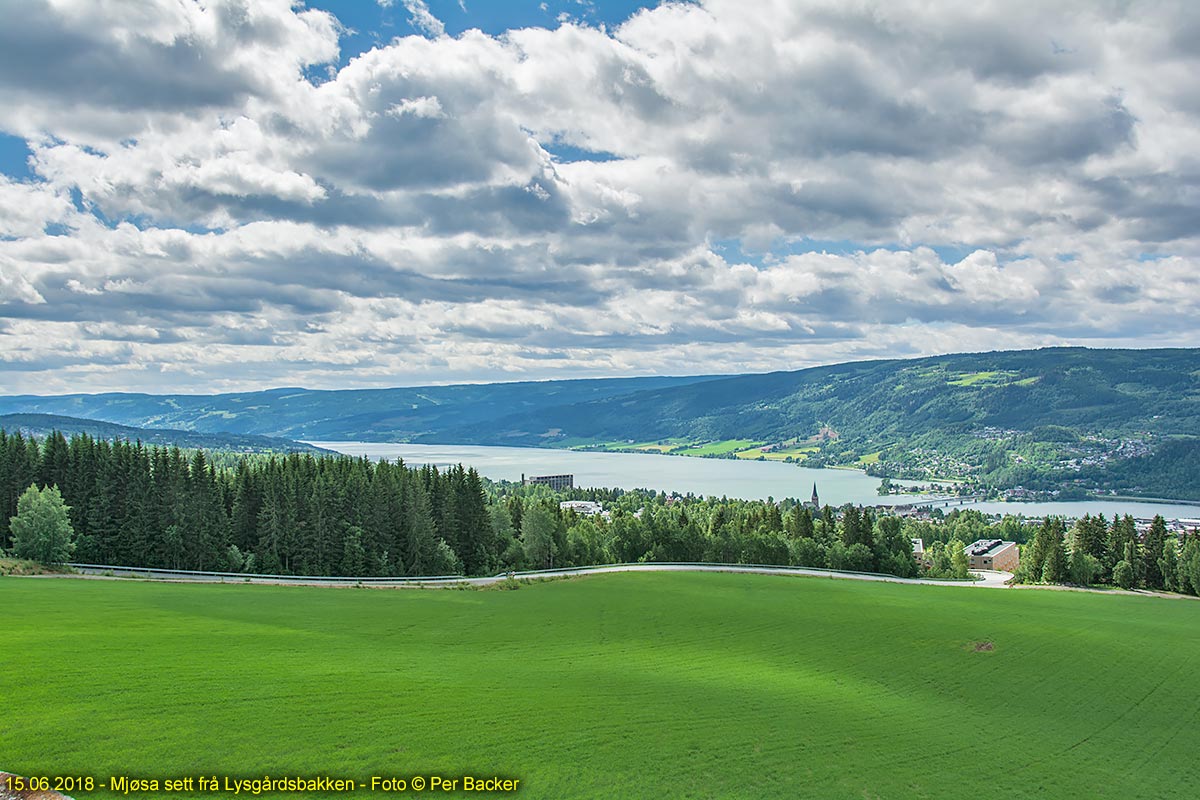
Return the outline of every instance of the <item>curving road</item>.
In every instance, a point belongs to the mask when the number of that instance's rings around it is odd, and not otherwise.
[[[509,577],[509,573],[485,577],[444,576],[427,578],[347,578],[257,575],[228,573],[179,571],[97,565],[70,564],[80,576],[95,578],[162,580],[180,582],[215,582],[318,586],[357,586],[401,587],[470,585],[484,586],[503,581]],[[971,573],[978,579],[974,581],[956,581],[900,578],[896,576],[794,567],[684,563],[637,563],[510,573],[517,579],[559,578],[621,572],[715,572],[799,576],[938,586],[979,586],[1004,589],[1012,573],[993,571],[978,571]],[[68,575],[43,577],[73,577]]]
[[[994,588],[1007,588],[1006,582],[1013,577],[1011,573],[995,571],[976,571],[972,573],[978,579],[974,581],[961,581],[905,578],[872,573],[860,573],[793,567],[781,567],[745,565],[640,563],[571,569],[515,573],[516,578],[553,578],[617,572],[717,572],[800,576],[924,585],[949,586],[982,586]],[[492,577],[468,579],[469,583],[485,585],[505,580],[506,574]]]

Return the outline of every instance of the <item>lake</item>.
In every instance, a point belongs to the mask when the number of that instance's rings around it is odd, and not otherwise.
[[[552,449],[457,445],[419,445],[398,443],[310,442],[315,445],[349,455],[393,460],[400,458],[410,465],[431,464],[442,466],[462,464],[493,480],[519,481],[524,476],[572,473],[578,487],[641,488],[744,499],[791,498],[809,499],[815,482],[822,503],[836,507],[848,503],[868,505],[907,503],[916,499],[909,497],[880,497],[876,492],[881,480],[857,470],[807,468],[781,462],[699,458],[645,454],[586,452]],[[977,508],[985,513],[1080,516],[1086,513],[1112,515],[1129,513],[1136,517],[1200,518],[1200,506],[1114,501],[1080,501],[1074,502],[1013,503],[991,502],[967,503],[963,507]],[[945,509],[959,507],[959,500],[937,503]]]

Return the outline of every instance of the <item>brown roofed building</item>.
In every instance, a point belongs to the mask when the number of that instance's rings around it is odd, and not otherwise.
[[[1015,572],[1019,563],[1019,548],[1015,542],[1007,542],[1000,539],[979,540],[965,547],[964,550],[969,560],[969,568],[977,570],[997,570],[1009,572]]]

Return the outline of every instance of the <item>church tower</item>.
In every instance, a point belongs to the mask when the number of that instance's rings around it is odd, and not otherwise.
[[[820,505],[816,482],[814,482],[813,490],[811,500],[811,504],[815,510],[820,510]]]

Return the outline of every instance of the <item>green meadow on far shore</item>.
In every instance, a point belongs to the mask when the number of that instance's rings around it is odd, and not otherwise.
[[[527,584],[515,591],[387,590],[184,584],[48,578],[0,577],[5,643],[0,649],[0,769],[19,774],[158,777],[211,776],[460,776],[520,778],[519,798],[1194,798],[1200,745],[1200,603],[1098,594],[876,584],[844,580],[727,574],[639,573]],[[77,800],[114,794],[73,792]]]

